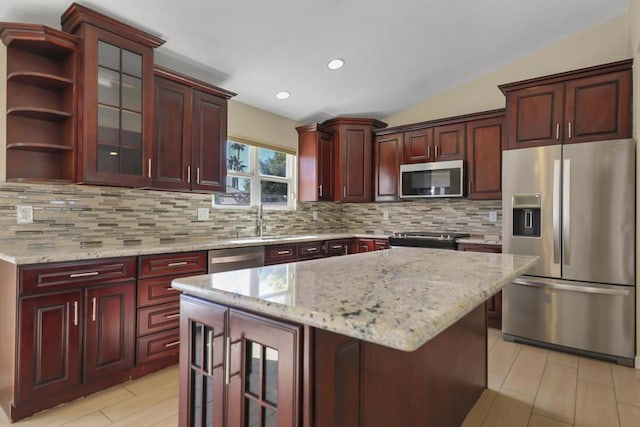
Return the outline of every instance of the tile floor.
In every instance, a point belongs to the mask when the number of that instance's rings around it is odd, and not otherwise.
[[[489,356],[489,386],[465,420],[464,426],[552,427],[579,426],[615,427],[640,426],[640,371],[593,360],[502,341],[499,331],[490,329],[488,338]],[[143,378],[123,384],[41,413],[11,425],[22,427],[38,427],[69,426],[81,427],[106,426],[177,426],[178,396],[178,382],[177,367],[172,367]],[[10,425],[4,413],[0,410],[0,426]]]

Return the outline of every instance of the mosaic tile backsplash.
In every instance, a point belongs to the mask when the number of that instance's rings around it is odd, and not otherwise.
[[[0,183],[0,241],[6,243],[14,240],[44,242],[61,239],[82,242],[124,242],[149,239],[166,239],[192,237],[208,237],[220,239],[253,236],[257,234],[257,209],[211,209],[211,195],[79,185],[57,185]],[[339,232],[372,233],[376,234],[412,230],[435,230],[462,231],[483,235],[501,235],[501,201],[469,201],[461,199],[407,201],[406,202],[353,204],[319,203],[299,203],[296,211],[264,210],[264,235],[282,235]],[[16,224],[16,205],[29,205],[34,207],[34,224]],[[197,208],[210,208],[210,221],[197,221]],[[498,222],[489,222],[489,214],[492,210],[498,212]],[[318,220],[313,220],[313,212],[318,212]],[[386,211],[389,219],[382,219]]]

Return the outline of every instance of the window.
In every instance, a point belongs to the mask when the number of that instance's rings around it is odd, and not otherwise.
[[[295,200],[293,189],[293,168],[295,157],[290,154],[268,148],[258,147],[234,141],[227,141],[227,171],[226,194],[217,194],[214,198],[214,206],[223,207],[242,207],[257,206],[260,202],[266,207],[281,209],[293,209]]]

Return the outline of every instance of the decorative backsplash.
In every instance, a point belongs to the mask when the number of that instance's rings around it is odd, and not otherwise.
[[[95,242],[134,242],[138,240],[195,237],[232,238],[257,235],[257,209],[211,209],[211,195],[92,186],[0,183],[0,243],[6,243],[14,240],[44,242],[61,239],[88,243]],[[281,235],[335,232],[382,233],[411,230],[434,230],[465,231],[475,234],[501,234],[501,201],[473,201],[449,199],[445,200],[424,200],[408,202],[355,204],[317,203],[299,203],[296,211],[264,210],[264,235]],[[16,224],[16,205],[29,205],[34,207],[34,224]],[[197,221],[197,208],[210,208],[210,221]],[[494,223],[488,220],[490,210],[498,211],[498,221]],[[313,219],[313,212],[317,212],[318,221]],[[384,212],[388,212],[389,219],[383,219]]]

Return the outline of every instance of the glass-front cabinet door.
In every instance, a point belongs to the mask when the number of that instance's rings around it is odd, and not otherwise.
[[[153,123],[153,49],[137,42],[108,31],[86,24],[83,29],[84,55],[84,87],[82,95],[84,117],[82,121],[82,150],[78,162],[79,176],[82,182],[123,186],[150,186],[152,169],[151,158]]]

